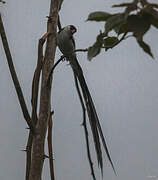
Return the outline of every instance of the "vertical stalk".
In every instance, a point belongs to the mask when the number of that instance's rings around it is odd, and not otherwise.
[[[47,31],[50,35],[48,36],[44,60],[42,68],[42,78],[41,89],[40,104],[39,119],[36,126],[36,133],[34,136],[33,142],[32,161],[30,172],[30,176],[29,180],[41,180],[41,178],[43,166],[45,156],[44,155],[44,149],[46,133],[48,125],[48,121],[50,116],[50,107],[51,87],[51,80],[48,85],[47,82],[52,65],[53,67],[56,48],[56,30],[57,26],[58,18],[59,5],[57,0],[51,0],[50,11],[47,26]]]

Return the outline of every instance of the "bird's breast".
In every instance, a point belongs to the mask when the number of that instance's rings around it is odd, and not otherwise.
[[[63,55],[67,56],[68,55],[74,54],[73,53],[75,49],[75,48],[71,39],[70,36],[67,35],[61,32],[62,33],[57,34],[57,44],[60,50],[63,54]]]

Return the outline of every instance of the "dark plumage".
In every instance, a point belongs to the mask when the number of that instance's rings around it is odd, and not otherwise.
[[[60,50],[63,54],[65,56],[66,56],[67,61],[69,61],[75,76],[76,76],[80,84],[80,85],[84,99],[91,128],[93,136],[94,143],[97,156],[98,163],[101,169],[102,172],[103,170],[103,166],[102,153],[100,139],[100,137],[103,144],[103,146],[108,158],[115,173],[115,170],[109,153],[105,140],[101,127],[96,110],[91,96],[86,82],[84,77],[82,69],[77,60],[75,52],[75,42],[73,36],[73,34],[77,31],[75,27],[73,25],[69,25],[60,30],[57,35],[57,44]]]

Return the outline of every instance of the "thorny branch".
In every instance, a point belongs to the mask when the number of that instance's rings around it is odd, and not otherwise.
[[[31,100],[32,106],[32,118],[36,123],[37,119],[37,102],[38,98],[39,84],[40,77],[43,61],[43,46],[45,42],[47,37],[48,37],[49,33],[47,33],[43,35],[41,39],[39,39],[38,50],[38,55],[37,66],[35,70],[32,84],[32,96]]]
[[[44,152],[46,132],[47,132],[48,124],[50,116],[51,102],[50,100],[51,96],[51,84],[52,86],[51,80],[47,87],[47,82],[49,74],[54,63],[54,60],[56,48],[56,30],[58,18],[58,14],[60,1],[52,0],[50,2],[50,6],[49,17],[47,23],[47,30],[50,34],[50,36],[48,36],[46,46],[44,58],[44,62],[42,66],[41,91],[40,89],[40,100],[39,115],[38,122],[36,126],[36,129],[37,133],[34,137],[33,141],[32,154],[32,159],[30,171],[29,180],[40,180],[42,177],[42,172],[44,160],[45,159],[41,157],[45,154]]]
[[[15,70],[11,54],[8,43],[4,27],[1,15],[0,13],[0,33],[2,41],[6,56],[9,68],[11,75],[14,85],[19,101],[23,114],[24,117],[31,131],[34,133],[34,125],[29,114],[25,101],[21,87]]]
[[[42,38],[39,39],[38,48],[38,54],[37,65],[34,74],[32,85],[32,95],[31,99],[32,107],[32,120],[36,126],[36,124],[38,119],[37,114],[37,103],[38,99],[39,83],[42,66],[43,60],[43,46],[47,37],[48,37],[49,33],[47,33],[43,35]],[[31,165],[31,159],[32,149],[33,135],[31,131],[30,130],[29,135],[26,148],[26,175],[25,179],[28,180],[29,180],[30,169]]]

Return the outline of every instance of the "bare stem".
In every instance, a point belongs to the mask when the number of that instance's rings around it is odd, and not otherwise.
[[[19,101],[23,114],[24,118],[25,118],[26,122],[33,133],[34,131],[34,126],[33,122],[32,122],[26,105],[22,90],[16,73],[13,62],[11,54],[9,47],[9,46],[6,35],[3,23],[1,16],[1,13],[0,15],[0,33],[2,41],[6,56],[10,72],[16,91]]]
[[[47,33],[43,35],[42,38],[39,39],[38,48],[38,54],[37,65],[34,74],[32,85],[32,96],[31,100],[32,106],[32,120],[36,126],[36,124],[38,119],[37,114],[37,103],[38,99],[39,83],[40,76],[42,67],[43,55],[43,45],[45,41],[49,34],[50,33]],[[30,170],[31,166],[32,150],[33,135],[31,131],[30,130],[29,135],[26,148],[27,149],[26,154],[26,174],[25,179],[28,180],[29,180]]]
[[[49,158],[49,162],[50,170],[51,180],[55,180],[54,170],[53,155],[52,139],[52,129],[53,125],[52,116],[54,112],[50,114],[50,116],[48,126],[48,135],[47,140],[48,138],[48,144]]]

